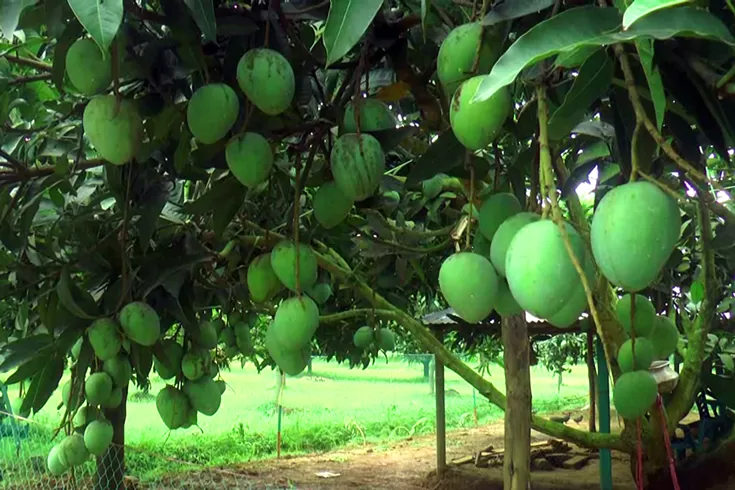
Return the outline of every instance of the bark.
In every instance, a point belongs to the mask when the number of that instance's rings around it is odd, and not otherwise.
[[[503,342],[506,389],[506,401],[504,439],[504,490],[527,490],[530,479],[530,453],[531,407],[530,361],[527,323],[523,314],[502,319],[502,338]]]
[[[104,410],[104,414],[113,426],[114,432],[112,443],[102,456],[97,458],[97,482],[95,486],[95,490],[124,490],[125,464],[125,433],[126,407],[128,392],[127,387],[123,389],[122,402],[118,408]]]

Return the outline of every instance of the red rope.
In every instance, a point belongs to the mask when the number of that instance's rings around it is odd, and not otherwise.
[[[637,459],[636,478],[637,490],[644,490],[643,460],[643,452],[642,443],[641,428],[640,417],[636,421],[637,447]]]
[[[668,459],[670,472],[673,488],[675,490],[680,490],[680,488],[676,471],[672,448],[666,420],[666,416],[661,395],[657,396],[656,404],[660,413],[665,445]]]

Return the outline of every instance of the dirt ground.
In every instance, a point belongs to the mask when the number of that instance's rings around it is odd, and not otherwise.
[[[345,489],[416,490],[421,489],[502,490],[502,468],[477,468],[472,464],[451,467],[440,481],[435,476],[436,454],[434,436],[404,440],[388,446],[359,448],[312,455],[259,461],[222,469],[218,488],[228,488],[227,481],[237,481],[235,488],[242,488],[244,477],[248,482],[249,488],[266,489],[330,490]],[[574,490],[599,489],[599,468],[597,460],[592,460],[581,470],[559,470],[532,472],[532,490]],[[496,448],[503,447],[503,422],[487,426],[447,432],[447,461],[472,454],[491,445]],[[628,490],[634,488],[627,456],[613,453],[614,490]],[[533,432],[532,441],[544,441],[549,437]],[[195,488],[179,480],[178,488]],[[571,425],[578,426],[572,420]]]

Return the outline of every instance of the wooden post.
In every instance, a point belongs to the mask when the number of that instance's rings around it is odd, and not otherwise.
[[[504,490],[528,490],[530,481],[530,435],[531,407],[530,352],[527,323],[523,314],[510,317],[503,317],[501,326],[502,330],[507,401],[506,402],[504,434]]]
[[[586,357],[588,373],[589,393],[589,399],[590,405],[588,419],[588,428],[589,432],[596,432],[596,406],[597,400],[596,391],[596,376],[594,343],[595,335],[594,331],[591,330],[587,332],[586,345],[587,350]]]
[[[435,358],[435,379],[436,387],[435,391],[436,411],[436,456],[437,476],[441,477],[445,471],[446,465],[446,444],[445,421],[445,407],[444,364],[437,358]]]
[[[597,350],[598,372],[599,407],[600,427],[600,433],[610,433],[610,410],[608,368],[602,343],[598,337],[596,343]],[[610,449],[600,449],[599,453],[600,459],[600,490],[612,490],[612,466],[611,453]]]

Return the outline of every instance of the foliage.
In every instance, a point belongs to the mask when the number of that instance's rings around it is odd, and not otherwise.
[[[274,364],[265,346],[265,328],[287,290],[258,305],[250,300],[246,280],[248,263],[284,238],[311,245],[320,268],[318,284],[329,283],[332,295],[319,306],[322,321],[308,349],[353,366],[368,366],[379,350],[364,352],[352,344],[353,331],[364,323],[401,329],[407,339],[400,349],[432,352],[497,405],[505,404],[503,395],[453,353],[485,352],[485,365],[498,357],[488,329],[460,323],[439,342],[415,317],[443,303],[437,284],[438,268],[453,250],[472,246],[478,224],[466,216],[492,193],[512,192],[527,210],[569,221],[588,244],[590,219],[606,192],[635,178],[655,182],[679,202],[683,223],[677,246],[655,281],[642,291],[662,313],[678,314],[680,332],[688,339],[681,351],[685,368],[668,410],[671,425],[686,415],[699,385],[705,336],[727,330],[735,302],[730,281],[735,271],[735,214],[729,192],[733,176],[730,151],[735,144],[733,9],[730,2],[687,3],[635,0],[625,13],[626,2],[532,2],[526,9],[504,4],[487,12],[443,0],[295,2],[152,1],[47,0],[4,3],[0,63],[0,300],[4,322],[0,344],[0,372],[13,372],[10,382],[23,384],[25,408],[37,412],[46,404],[70,363],[67,355],[94,318],[115,316],[129,301],[145,301],[157,311],[165,337],[187,343],[199,337],[202,321],[259,312],[261,320],[251,323],[252,349],[216,350],[215,361],[223,366],[234,358],[252,361],[259,370]],[[488,100],[500,89],[511,91],[515,110],[494,142],[477,152],[467,152],[448,126],[449,98],[436,78],[435,62],[441,42],[452,27],[478,19],[502,33],[502,55],[483,79],[472,100]],[[386,154],[384,175],[371,196],[355,203],[347,219],[327,230],[315,220],[311,207],[317,187],[331,180],[330,155],[341,129],[345,105],[366,96],[388,103],[400,126],[371,132]],[[133,103],[145,125],[134,160],[119,166],[101,159],[82,123],[89,98],[80,95],[66,75],[65,54],[73,42],[89,34],[112,64],[113,81],[105,92]],[[238,64],[247,51],[264,46],[285,55],[293,70],[296,91],[289,109],[277,115],[264,114],[243,93]],[[195,90],[210,83],[224,83],[237,93],[239,110],[228,136],[210,145],[193,139],[186,108]],[[246,188],[230,173],[225,151],[229,138],[246,130],[264,135],[273,149],[274,163],[265,183]],[[618,292],[598,272],[587,289],[595,307],[591,312],[616,378],[619,374],[613,357],[626,337],[613,313]],[[587,434],[533,416],[534,428],[583,444],[631,450],[629,440],[616,435]],[[146,387],[156,346],[134,349],[135,383]],[[83,348],[73,367],[83,375],[93,363],[91,350]],[[485,323],[496,328],[501,318],[494,312]],[[580,198],[578,190],[584,181],[592,192]],[[563,354],[550,364],[561,373]]]

